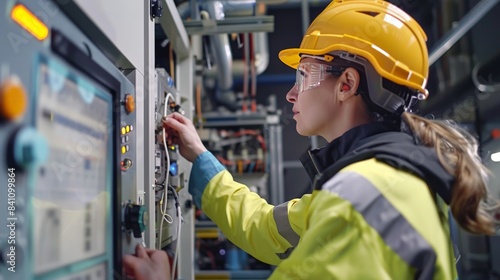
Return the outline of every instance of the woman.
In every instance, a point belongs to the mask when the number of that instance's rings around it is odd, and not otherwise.
[[[299,48],[283,50],[278,56],[284,63],[297,70],[297,82],[285,97],[292,105],[298,133],[305,136],[320,135],[329,142],[325,147],[307,152],[301,159],[315,186],[312,193],[276,206],[270,205],[246,187],[234,181],[230,174],[202,144],[191,121],[176,113],[164,121],[170,140],[179,145],[181,154],[193,163],[189,189],[197,206],[219,226],[229,240],[260,260],[278,266],[269,279],[456,279],[456,273],[448,225],[448,204],[455,218],[464,229],[474,233],[493,234],[493,221],[482,204],[487,196],[487,171],[477,155],[477,143],[469,134],[442,122],[432,121],[412,114],[410,108],[416,101],[427,98],[428,57],[424,32],[414,20],[398,8],[386,2],[374,0],[343,1],[335,0],[311,24]]]

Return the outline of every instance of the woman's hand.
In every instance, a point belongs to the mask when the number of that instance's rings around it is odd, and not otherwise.
[[[178,113],[172,113],[163,119],[163,124],[166,131],[166,136],[168,144],[177,144],[179,147],[180,154],[189,161],[193,162],[199,155],[207,150],[204,146],[193,124],[189,119]]]
[[[170,280],[170,267],[166,251],[149,249],[145,248],[141,245],[137,245],[135,256],[131,255],[125,255],[123,258],[123,263],[126,275],[138,280]]]

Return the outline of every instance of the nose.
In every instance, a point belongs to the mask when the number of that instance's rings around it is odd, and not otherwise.
[[[297,100],[298,93],[297,86],[298,85],[294,85],[288,92],[286,95],[286,97],[287,101],[291,103],[295,103]]]

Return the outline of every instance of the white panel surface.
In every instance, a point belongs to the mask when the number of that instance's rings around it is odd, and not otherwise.
[[[144,74],[144,58],[145,48],[144,43],[145,17],[149,18],[149,9],[147,12],[145,9],[144,1],[128,0],[75,0],[75,2],[99,27],[106,35],[140,72]]]

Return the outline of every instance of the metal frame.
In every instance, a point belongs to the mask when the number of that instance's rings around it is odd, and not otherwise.
[[[189,35],[209,35],[218,34],[237,33],[260,32],[274,32],[274,16],[253,16],[251,17],[239,17],[227,18],[223,20],[215,20],[211,19],[191,21],[184,21],[184,25]]]

